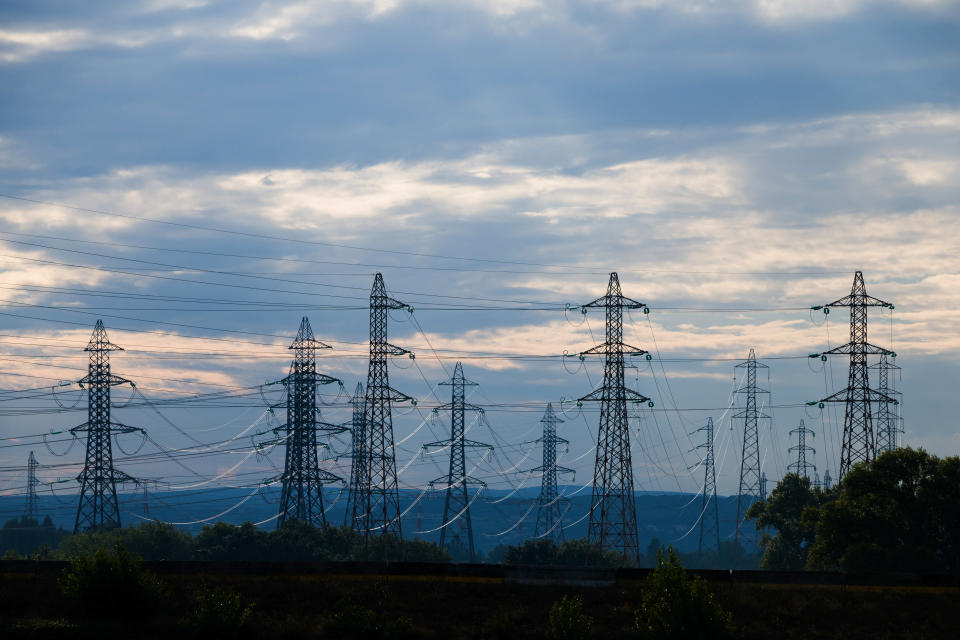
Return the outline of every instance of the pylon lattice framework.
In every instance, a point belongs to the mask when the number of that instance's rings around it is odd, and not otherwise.
[[[286,423],[274,430],[279,439],[264,444],[285,443],[285,458],[284,471],[277,479],[282,480],[282,487],[277,526],[281,527],[288,520],[297,520],[317,526],[326,525],[326,518],[323,500],[323,485],[343,481],[341,477],[320,468],[318,456],[318,436],[322,434],[331,435],[344,432],[348,428],[318,420],[317,386],[343,382],[338,379],[317,372],[316,349],[330,349],[329,345],[316,340],[307,317],[303,317],[295,339],[289,348],[295,352],[288,376],[280,381],[286,387]]]
[[[490,445],[465,438],[465,414],[467,410],[482,412],[480,407],[465,402],[465,390],[467,386],[478,386],[473,382],[465,379],[461,363],[457,361],[452,379],[439,384],[451,387],[451,402],[436,408],[436,412],[449,409],[451,413],[451,430],[449,439],[425,444],[423,448],[450,447],[449,473],[429,482],[430,487],[440,484],[445,486],[445,502],[440,541],[441,548],[467,548],[470,563],[476,562],[476,555],[470,510],[469,485],[485,487],[485,483],[466,474],[466,448],[482,448],[493,449]],[[458,520],[464,524],[453,529],[449,542],[447,533],[453,522]]]
[[[351,445],[350,449],[351,467],[346,506],[345,507],[344,522],[345,526],[352,526],[353,509],[362,481],[362,467],[359,452],[361,451],[364,438],[364,395],[362,383],[358,382],[353,396],[350,402],[352,408],[351,431]]]
[[[807,460],[807,452],[809,451],[815,454],[816,450],[806,444],[807,435],[816,436],[814,431],[805,426],[804,420],[801,419],[798,427],[790,431],[790,435],[797,435],[798,443],[788,449],[789,452],[796,452],[797,458],[795,462],[788,464],[788,471],[793,471],[801,477],[811,478],[816,476],[816,466]],[[811,470],[813,474],[811,477]]]
[[[712,417],[709,417],[706,425],[697,430],[705,432],[705,442],[697,447],[697,449],[705,449],[704,462],[704,477],[700,521],[698,553],[703,553],[705,543],[713,547],[714,551],[719,552],[719,513],[717,497],[714,446],[714,425]]]
[[[74,434],[83,432],[87,434],[84,468],[78,477],[81,487],[75,523],[74,532],[102,530],[121,526],[116,487],[117,482],[136,482],[131,476],[114,468],[113,463],[111,437],[116,434],[143,431],[111,420],[111,387],[124,384],[134,384],[128,380],[112,374],[110,370],[110,352],[123,349],[110,342],[101,320],[97,320],[92,336],[85,350],[89,353],[88,374],[77,383],[88,391],[88,421],[70,430]]]
[[[840,482],[853,465],[859,462],[869,462],[875,457],[875,445],[871,404],[875,402],[896,402],[894,399],[870,387],[868,375],[868,355],[893,355],[892,351],[868,343],[868,307],[884,307],[892,309],[894,305],[867,295],[861,271],[856,270],[850,294],[829,304],[814,309],[824,308],[825,314],[829,308],[848,307],[850,316],[850,339],[848,343],[826,351],[823,355],[849,354],[848,387],[821,400],[820,403],[845,403],[844,427],[839,477]]]
[[[387,362],[388,357],[412,353],[388,342],[388,314],[391,309],[410,309],[407,305],[388,296],[382,276],[377,272],[370,296],[370,312],[369,365],[364,404],[364,437],[358,452],[361,468],[359,488],[353,504],[353,523],[367,539],[371,533],[390,534],[402,537],[392,420],[392,403],[414,399],[390,387]]]
[[[746,372],[746,381],[737,392],[745,395],[746,401],[744,410],[734,415],[733,418],[742,418],[744,425],[744,435],[741,456],[741,463],[738,494],[737,521],[735,533],[735,543],[739,544],[741,529],[747,509],[754,501],[765,498],[765,483],[761,474],[758,429],[759,420],[770,418],[759,411],[756,395],[770,392],[757,388],[757,368],[768,369],[767,365],[757,362],[754,349],[750,349],[747,360],[737,365],[736,368],[743,368]]]
[[[891,360],[896,355],[881,354],[879,362],[869,368],[877,370],[878,390],[883,396],[895,400],[896,403],[880,400],[878,410],[876,430],[876,455],[886,452],[895,450],[900,447],[900,436],[903,432],[902,419],[900,415],[901,398],[902,394],[896,390],[890,379],[890,371],[898,371],[902,369]]]
[[[558,482],[558,474],[575,474],[574,470],[557,465],[557,444],[569,445],[569,441],[557,435],[557,425],[565,422],[554,414],[552,403],[548,403],[541,421],[543,428],[542,436],[539,440],[542,444],[542,464],[530,471],[541,473],[541,489],[538,499],[538,510],[534,538],[545,538],[559,543],[563,538],[563,517],[570,504],[570,500],[559,495]]]
[[[639,559],[638,531],[627,406],[628,399],[638,403],[649,402],[648,398],[626,387],[624,381],[624,355],[646,355],[644,350],[624,344],[622,326],[624,308],[639,309],[645,305],[622,295],[618,274],[614,271],[610,276],[606,295],[582,306],[583,311],[589,308],[605,308],[605,342],[581,353],[581,357],[593,354],[604,355],[604,385],[577,401],[599,401],[601,406],[588,533],[588,542],[599,544],[604,551],[615,550],[635,559]]]
[[[39,510],[37,490],[39,483],[37,476],[37,471],[39,464],[32,450],[29,453],[27,469],[27,490],[24,517],[30,520],[38,521]]]

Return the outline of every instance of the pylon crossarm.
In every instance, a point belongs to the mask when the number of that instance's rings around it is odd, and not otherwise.
[[[434,409],[436,411],[447,410],[463,408],[464,410],[477,411],[483,413],[484,409],[476,405],[465,403],[460,403],[455,406],[453,403],[448,403],[436,406]]]
[[[84,388],[84,384],[90,385],[91,384],[106,385],[115,386],[125,384],[133,384],[130,380],[111,374],[104,374],[98,373],[94,375],[89,374],[80,380],[78,381],[79,387]]]
[[[393,402],[403,402],[410,401],[416,404],[416,399],[395,389],[388,386],[386,390],[389,396],[389,400]]]
[[[848,295],[831,303],[819,306],[822,308],[833,308],[859,306],[884,307],[893,309],[894,305],[890,303],[868,295],[858,296]]]
[[[823,352],[822,355],[835,355],[844,354],[848,355],[852,353],[864,353],[868,355],[896,355],[894,352],[873,344],[866,342],[855,343],[850,342]]]
[[[145,430],[141,428],[125,425],[121,423],[115,422],[110,422],[110,429],[112,433],[120,433],[145,432]]]
[[[579,353],[580,356],[593,355],[606,355],[612,351],[616,351],[625,356],[646,355],[648,351],[622,343],[613,344],[606,342]]]
[[[342,477],[321,469],[322,470],[317,470],[317,476],[321,482],[326,483],[345,483],[345,481]]]
[[[581,305],[581,308],[599,308],[611,306],[618,306],[633,309],[637,309],[648,306],[646,304],[621,295],[614,297],[605,295],[587,304]],[[618,303],[611,304],[615,299]]]
[[[640,403],[649,402],[651,399],[637,392],[623,386],[622,390],[625,401],[631,401]],[[592,392],[578,399],[577,402],[596,401],[604,401],[604,387],[600,387]]]
[[[408,355],[413,356],[413,353],[409,350],[403,348],[386,342],[375,344],[370,346],[370,356],[397,356]]]

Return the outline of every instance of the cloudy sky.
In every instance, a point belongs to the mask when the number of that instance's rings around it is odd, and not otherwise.
[[[367,297],[374,272],[381,271],[392,294],[415,308],[391,315],[391,340],[417,353],[391,367],[393,385],[419,400],[394,416],[403,484],[414,487],[444,472],[443,453],[429,458],[418,446],[443,435],[429,410],[449,393],[440,383],[458,358],[478,388],[470,400],[489,409],[467,437],[501,446],[473,472],[498,488],[537,485],[539,420],[546,401],[563,408],[570,450],[560,461],[589,481],[597,408],[568,403],[600,384],[602,362],[563,357],[602,340],[603,314],[564,310],[603,295],[610,270],[619,272],[625,294],[650,305],[651,313],[625,316],[625,340],[654,354],[628,371],[630,385],[656,402],[633,418],[634,462],[639,490],[695,490],[701,480],[694,431],[711,416],[718,423],[719,492],[735,493],[741,428],[731,417],[735,364],[752,349],[770,366],[761,443],[765,471],[777,479],[791,460],[789,431],[802,419],[816,432],[814,462],[836,474],[843,410],[804,408],[846,384],[846,363],[805,357],[846,341],[848,316],[809,311],[848,293],[854,270],[863,269],[869,293],[897,306],[871,312],[871,340],[895,350],[903,370],[905,442],[946,455],[960,451],[953,388],[960,369],[960,229],[960,2],[953,0],[487,0],[341,0],[292,2],[164,0],[83,3],[6,1],[0,9],[0,380],[3,392],[0,453],[0,491],[18,493],[27,452],[36,448],[44,481],[71,477],[81,460],[80,446],[58,459],[34,436],[84,422],[84,399],[69,387],[49,387],[83,376],[89,330],[99,316],[123,351],[114,355],[114,370],[139,385],[115,391],[119,404],[220,392],[232,397],[183,407],[117,409],[116,418],[150,430],[142,454],[225,441],[251,449],[250,436],[272,424],[262,409],[277,393],[254,388],[285,373],[289,343],[303,314],[329,345],[321,367],[351,389],[366,376]],[[133,473],[190,485],[217,474],[239,484],[275,474],[283,452],[263,458],[239,452],[176,464],[163,457],[117,465]],[[348,418],[342,405],[324,413],[333,422]],[[122,435],[120,444],[132,453],[140,437]],[[50,448],[61,454],[69,443],[50,435]],[[343,405],[334,385],[326,400]]]

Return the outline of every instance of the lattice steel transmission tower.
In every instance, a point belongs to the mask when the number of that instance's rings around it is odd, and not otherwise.
[[[881,354],[879,362],[869,368],[877,370],[878,391],[883,395],[896,401],[896,403],[880,400],[878,409],[876,433],[876,455],[886,452],[895,450],[900,447],[900,436],[903,432],[903,420],[900,414],[901,400],[902,395],[890,380],[890,371],[901,371],[901,368],[892,361],[896,354]]]
[[[345,526],[353,526],[353,509],[360,487],[364,485],[362,473],[365,468],[361,459],[363,442],[365,437],[363,428],[364,422],[364,395],[362,383],[358,382],[353,396],[349,402],[352,408],[351,431],[351,446],[350,450],[351,466],[344,520]]]
[[[705,442],[695,449],[705,449],[703,491],[700,518],[698,553],[703,554],[704,544],[712,545],[714,550],[719,552],[719,513],[717,496],[714,449],[714,425],[712,417],[709,417],[706,425],[697,430],[697,432],[705,432]]]
[[[110,352],[123,350],[110,342],[101,320],[97,320],[93,333],[85,351],[89,353],[88,374],[77,383],[88,391],[88,421],[71,429],[71,433],[87,432],[86,452],[84,468],[78,477],[81,487],[74,532],[102,530],[121,526],[116,487],[116,482],[137,482],[131,476],[114,468],[111,437],[116,434],[143,431],[111,420],[111,387],[124,384],[134,384],[128,380],[112,374],[110,370]]]
[[[797,453],[797,460],[787,465],[788,471],[793,470],[801,477],[812,479],[811,474],[811,469],[815,478],[816,474],[816,465],[807,461],[807,452],[809,451],[815,454],[816,450],[805,443],[808,435],[815,437],[815,432],[805,426],[804,420],[801,419],[798,427],[790,431],[790,435],[797,435],[798,441],[797,445],[790,447],[788,451]]]
[[[650,399],[626,387],[624,381],[624,355],[646,355],[644,350],[624,344],[622,327],[623,309],[639,309],[645,305],[622,295],[618,274],[614,271],[610,276],[606,295],[582,306],[582,310],[593,308],[605,308],[605,342],[581,353],[580,356],[599,354],[604,356],[604,385],[577,401],[599,401],[601,406],[588,533],[588,542],[599,544],[604,551],[615,550],[639,561],[638,531],[627,407],[627,400],[642,403]]]
[[[894,308],[892,304],[867,295],[861,271],[856,270],[850,294],[829,304],[813,307],[828,312],[829,308],[848,307],[850,316],[850,342],[827,351],[822,355],[849,354],[849,370],[847,387],[821,400],[820,403],[845,403],[844,429],[839,477],[840,482],[853,465],[859,462],[870,462],[875,456],[874,426],[871,405],[875,402],[897,403],[894,399],[870,387],[868,375],[868,355],[893,355],[893,351],[868,343],[868,307]]]
[[[439,384],[451,387],[451,403],[437,407],[436,411],[449,409],[451,413],[451,430],[449,439],[424,444],[423,448],[449,447],[450,455],[448,474],[428,482],[431,487],[441,484],[445,486],[445,502],[440,541],[441,548],[462,547],[467,549],[470,563],[476,562],[476,557],[470,507],[469,485],[485,487],[485,483],[467,475],[466,466],[466,448],[482,448],[493,449],[490,445],[465,438],[465,414],[466,410],[482,412],[480,407],[466,402],[465,387],[478,385],[464,378],[461,362],[457,362],[452,380]],[[455,528],[448,545],[447,536],[448,526],[460,518],[464,526]]]
[[[565,422],[554,414],[552,403],[548,403],[542,420],[543,428],[542,436],[538,441],[542,443],[542,464],[530,472],[541,472],[541,490],[538,499],[538,510],[534,537],[549,539],[558,543],[564,538],[562,518],[569,505],[569,499],[559,495],[557,474],[575,474],[574,470],[557,465],[557,444],[569,445],[569,441],[557,435],[557,425]]]
[[[829,469],[825,471],[823,479],[823,486],[826,491],[832,488],[833,479],[830,473]]]
[[[739,544],[740,532],[747,509],[756,500],[765,498],[765,484],[762,480],[759,447],[758,426],[759,420],[770,418],[759,410],[757,400],[758,394],[766,394],[770,392],[757,387],[757,372],[759,368],[768,369],[768,366],[757,361],[754,349],[750,348],[747,361],[737,364],[736,368],[745,368],[746,376],[745,382],[737,392],[746,396],[746,402],[744,410],[734,415],[735,418],[743,418],[744,428],[738,496],[737,521],[735,533],[735,543]]]
[[[320,527],[327,523],[323,501],[323,485],[343,481],[341,477],[320,468],[318,456],[318,436],[345,432],[348,428],[318,420],[317,386],[343,382],[338,379],[318,372],[316,362],[317,349],[330,349],[329,345],[315,339],[309,320],[303,316],[296,337],[289,348],[295,352],[288,376],[280,381],[286,389],[286,423],[274,430],[279,439],[266,444],[285,443],[285,463],[283,473],[273,480],[282,480],[282,487],[277,524],[279,529],[287,520],[297,520]]]
[[[390,387],[387,362],[388,357],[413,353],[388,343],[388,314],[391,309],[410,309],[407,305],[388,296],[381,273],[376,273],[370,297],[370,314],[369,365],[364,404],[364,437],[361,447],[362,480],[353,507],[353,525],[368,539],[371,533],[390,534],[402,537],[392,421],[392,403],[414,399]]]
[[[38,508],[39,504],[37,492],[37,488],[40,484],[37,475],[37,471],[39,464],[32,450],[29,453],[27,469],[27,488],[24,518],[31,520],[38,521],[39,510]]]

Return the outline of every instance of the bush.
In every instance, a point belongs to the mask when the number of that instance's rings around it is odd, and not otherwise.
[[[561,600],[554,603],[549,613],[549,620],[548,637],[552,640],[584,640],[591,637],[593,628],[593,618],[584,613],[582,598],[578,596],[574,597],[563,596]]]
[[[139,558],[128,553],[121,544],[117,544],[112,554],[101,548],[92,556],[81,554],[74,557],[58,581],[61,591],[83,617],[104,618],[127,618],[149,616],[161,608],[166,595],[164,586],[156,576],[143,568]]]
[[[238,635],[247,624],[253,612],[254,603],[244,604],[239,593],[228,587],[209,587],[203,584],[194,594],[192,608],[185,620],[193,629],[202,633],[222,637],[230,637]]]
[[[642,636],[659,640],[680,639],[710,639],[723,637],[733,632],[732,617],[715,600],[705,581],[697,576],[689,577],[672,547],[668,547],[666,559],[662,550],[658,554],[658,565],[648,578],[642,593],[642,605],[635,615],[635,630]]]

